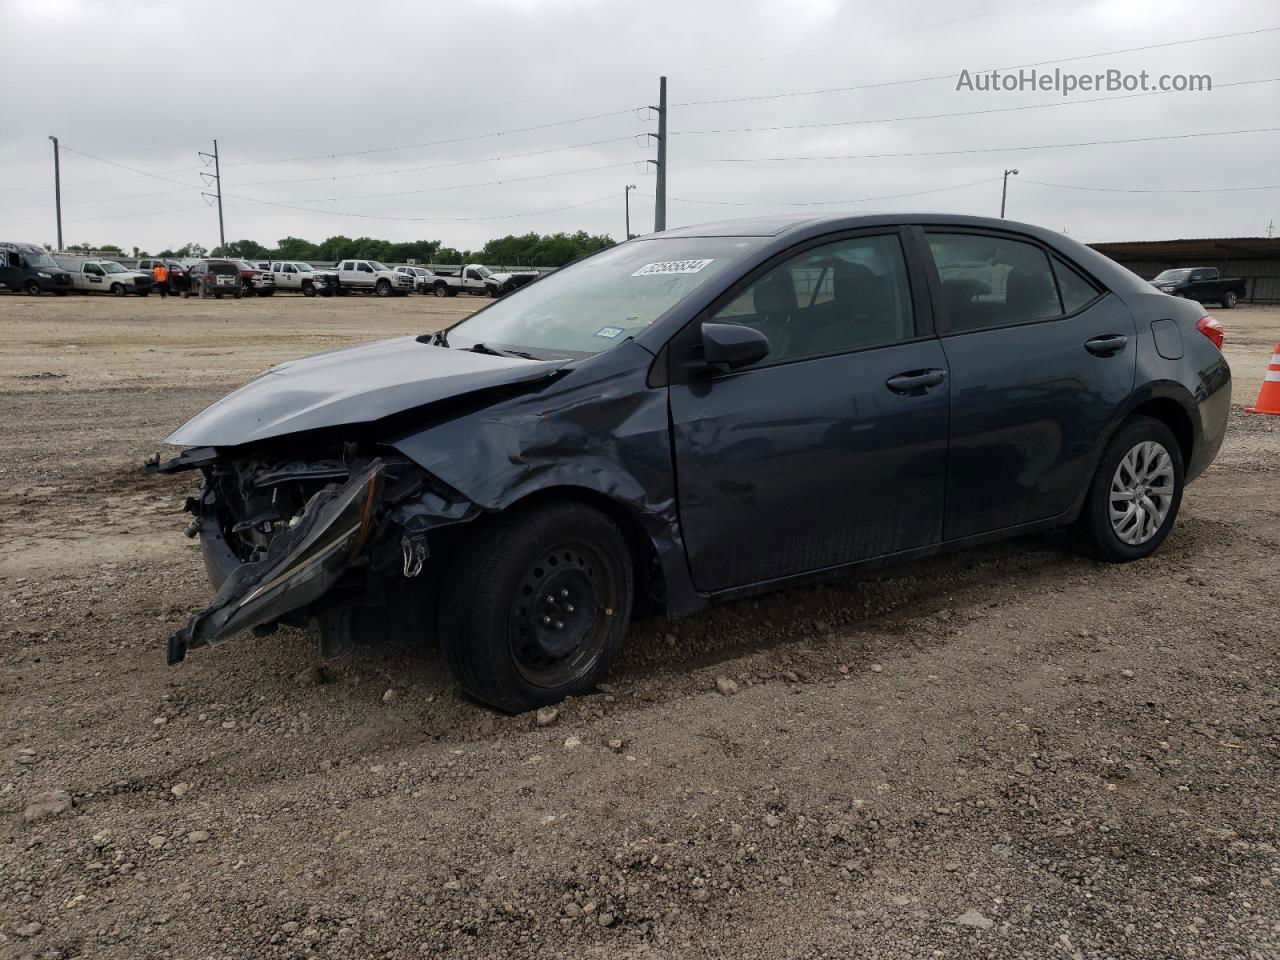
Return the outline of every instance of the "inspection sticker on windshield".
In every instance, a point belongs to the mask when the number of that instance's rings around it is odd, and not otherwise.
[[[711,259],[687,259],[683,260],[653,263],[648,264],[635,271],[631,276],[663,275],[674,274],[691,274],[698,273],[715,260]]]
[[[616,338],[624,332],[623,328],[612,326],[605,326],[596,332],[593,336],[611,339]]]

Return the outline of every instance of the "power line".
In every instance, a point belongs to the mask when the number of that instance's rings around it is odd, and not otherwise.
[[[1075,100],[1060,99],[1054,102],[924,115],[908,115],[891,117],[792,124],[785,125],[673,131],[671,135],[707,135],[779,131],[876,124],[917,120],[928,120],[964,117],[1007,112],[1014,112],[1164,95],[1180,91],[1147,91],[1143,92]],[[1240,81],[1216,85],[1214,90],[1266,83],[1280,82],[1280,77]]]
[[[456,167],[518,159],[558,152],[626,141],[635,141],[635,134],[622,137],[610,138],[522,153],[502,155],[484,158],[370,172],[303,178],[290,178],[248,182],[244,186],[330,181],[393,175],[398,174]]]
[[[534,131],[623,115],[633,114],[645,107],[631,107],[626,109],[540,124],[519,128],[513,128],[484,133],[411,144],[368,148],[361,150],[266,160],[239,161],[228,166],[275,164],[339,158],[452,144]]]
[[[312,214],[387,221],[424,222],[466,222],[500,220],[540,215],[589,206],[614,199],[615,193],[604,196],[559,207],[519,213],[473,217],[413,217],[354,213],[345,211],[319,210],[297,206],[289,203],[242,198],[252,203],[294,210]]]
[[[1189,194],[1212,193],[1245,192],[1280,189],[1280,184],[1267,185],[1202,188],[1128,188],[1102,187],[1045,182],[1020,177],[1018,182],[1048,187],[1085,191],[1136,194]]]
[[[745,206],[787,206],[802,207],[852,204],[926,195],[956,190],[999,181],[999,177],[989,178],[941,187],[909,192],[851,199],[846,199],[811,201],[724,201],[671,197],[669,199],[685,203],[740,207]],[[652,195],[641,194],[641,196],[651,197]]]
[[[1254,35],[1280,31],[1280,26],[1186,39],[1053,59],[974,70],[971,74],[981,74],[1003,70],[1013,70],[1092,59],[1102,57]],[[957,72],[945,74],[885,81],[878,81],[839,87],[738,97],[711,99],[673,104],[678,107],[700,106],[761,101],[836,93],[957,78],[962,75]]]
[[[631,166],[639,161],[628,161],[548,173],[515,177],[479,182],[368,194],[313,198],[290,198],[281,202],[290,203],[329,202],[407,196],[425,193],[440,192],[531,181]],[[257,198],[229,193],[225,195],[257,202]]]
[[[1237,130],[1165,135],[1156,136],[1049,144],[1027,145],[893,153],[756,157],[697,157],[689,159],[699,162],[732,163],[813,161],[901,158],[960,155],[1022,151],[1150,142],[1209,137],[1221,137],[1245,134],[1273,132],[1280,131],[1280,126]]]

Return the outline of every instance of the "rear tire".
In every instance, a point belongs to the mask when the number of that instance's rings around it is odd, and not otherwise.
[[[505,712],[518,713],[592,690],[620,649],[630,616],[633,591],[632,559],[621,532],[607,516],[591,507],[569,501],[531,506],[487,521],[454,557],[441,594],[439,628],[442,650],[461,686],[475,697]]]
[[[1075,544],[1080,551],[1098,560],[1116,563],[1128,562],[1148,557],[1164,542],[1175,524],[1184,488],[1184,467],[1181,450],[1172,430],[1160,420],[1136,415],[1125,422],[1106,446],[1090,486],[1083,509],[1073,532]]]
[[[448,287],[442,283],[434,285],[434,295],[440,299],[449,295]]]

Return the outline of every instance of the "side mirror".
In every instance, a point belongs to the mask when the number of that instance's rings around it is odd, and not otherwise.
[[[751,327],[734,323],[723,323],[707,321],[700,326],[703,348],[703,358],[707,364],[731,370],[754,363],[766,357],[771,349],[768,338],[761,332]]]

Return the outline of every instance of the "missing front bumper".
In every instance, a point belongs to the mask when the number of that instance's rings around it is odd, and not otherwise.
[[[189,648],[216,644],[235,634],[269,622],[316,601],[334,585],[365,548],[372,532],[384,484],[385,462],[376,459],[343,485],[330,485],[314,495],[294,524],[274,538],[262,559],[241,564],[227,575],[212,603],[168,639],[167,659],[170,664],[181,662]]]

